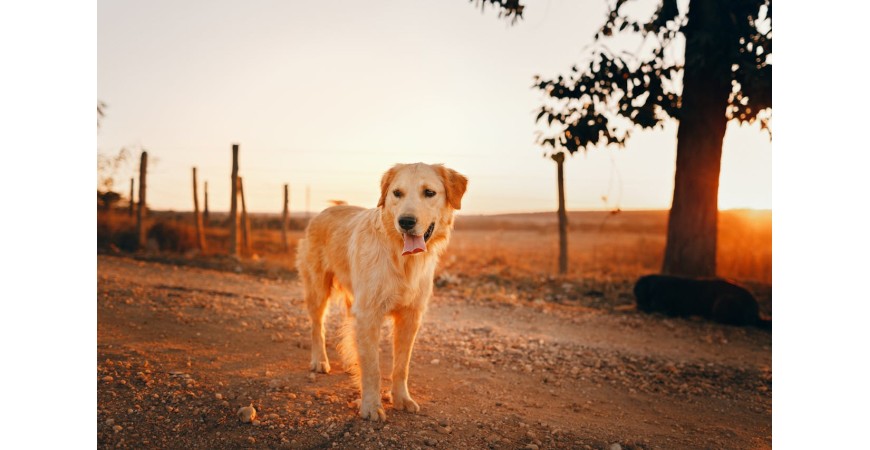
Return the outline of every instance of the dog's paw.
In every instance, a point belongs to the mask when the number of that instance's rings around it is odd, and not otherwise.
[[[363,419],[375,421],[386,421],[386,414],[384,408],[380,402],[369,402],[371,403],[361,402],[360,413]]]
[[[321,361],[316,359],[313,359],[310,364],[310,369],[312,372],[325,373],[329,373],[331,369],[328,360]]]
[[[394,408],[398,410],[404,410],[413,413],[417,413],[420,409],[419,405],[408,395],[401,395],[393,394],[392,396]]]

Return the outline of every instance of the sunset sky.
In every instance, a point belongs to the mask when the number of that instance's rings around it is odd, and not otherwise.
[[[98,2],[98,98],[109,104],[98,135],[98,151],[110,155],[122,147],[149,150],[149,205],[156,209],[192,210],[190,168],[198,167],[200,181],[208,181],[210,210],[228,210],[232,143],[240,143],[240,175],[244,178],[248,207],[255,212],[281,212],[282,184],[291,184],[291,211],[305,210],[305,188],[311,186],[311,211],[321,211],[331,198],[373,208],[377,200],[380,175],[396,162],[440,162],[465,174],[471,179],[462,210],[468,214],[550,210],[556,207],[555,165],[534,142],[534,118],[543,94],[530,88],[533,75],[554,76],[585,60],[589,51],[583,51],[604,19],[605,1],[528,1],[523,20],[512,27],[489,9],[483,14],[466,0],[349,2],[125,1]],[[671,203],[676,145],[676,122],[661,130],[634,134],[625,149],[599,148],[566,161],[566,193],[568,209],[666,209]],[[730,124],[725,138],[720,186],[720,208],[771,208],[771,141],[758,127]],[[136,161],[119,173],[120,190],[126,194]]]

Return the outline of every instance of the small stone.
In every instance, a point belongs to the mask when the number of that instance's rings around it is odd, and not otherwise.
[[[113,429],[115,433],[119,432],[123,430],[123,427],[119,425],[115,425],[113,428]]]
[[[251,423],[252,425],[257,427],[261,425],[261,422],[259,420],[255,419],[251,421]]]
[[[223,398],[222,394],[220,393],[215,393],[215,398],[218,400],[222,400]]]
[[[440,360],[438,359],[432,359],[430,362],[430,364],[434,365],[438,365],[440,362]]]
[[[237,415],[240,421],[244,423],[251,423],[255,419],[256,415],[256,410],[251,406],[241,407],[237,412]]]
[[[435,446],[437,442],[433,439],[427,437],[424,440],[425,445],[432,447],[434,447]]]
[[[105,424],[108,426],[110,426],[114,425],[114,419],[110,418],[108,419],[106,419]]]
[[[248,442],[252,444],[253,444],[257,441],[256,440],[253,436],[249,436],[247,439]]]
[[[279,417],[279,415],[275,413],[271,413],[266,416],[267,419],[272,420],[277,420]]]
[[[618,443],[614,443],[609,446],[608,450],[622,450],[622,448],[620,444]]]
[[[106,382],[110,382],[114,380],[115,379],[111,376],[105,376],[101,379]]]
[[[537,450],[539,449],[538,445],[530,443],[523,448],[526,450]]]
[[[448,426],[444,427],[438,427],[437,430],[439,433],[444,434],[449,434],[452,432],[452,428]]]
[[[310,382],[314,382],[316,379],[316,375],[312,372],[308,374],[308,379]]]

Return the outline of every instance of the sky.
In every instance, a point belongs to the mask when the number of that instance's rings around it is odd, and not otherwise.
[[[223,1],[112,1],[98,1],[97,95],[108,106],[97,135],[98,152],[109,155],[123,148],[149,150],[148,199],[151,209],[192,210],[191,167],[197,167],[199,180],[208,182],[210,210],[229,210],[232,143],[240,144],[240,175],[244,180],[247,207],[254,212],[281,212],[284,183],[290,183],[292,212],[306,211],[306,189],[310,189],[310,211],[317,212],[336,199],[371,208],[377,203],[380,175],[395,162],[443,163],[470,178],[462,213],[471,214],[553,210],[557,203],[555,165],[535,142],[535,115],[543,100],[542,92],[531,89],[534,74],[550,77],[567,72],[590,55],[585,48],[605,18],[605,1],[527,1],[523,20],[512,26],[489,8],[483,13],[466,0],[349,2]],[[595,148],[565,161],[567,209],[668,209],[672,198],[677,124],[672,121],[659,131],[635,132],[625,148]],[[729,124],[725,138],[720,183],[720,208],[771,208],[771,140],[756,126]],[[119,190],[126,194],[139,157],[117,172]]]

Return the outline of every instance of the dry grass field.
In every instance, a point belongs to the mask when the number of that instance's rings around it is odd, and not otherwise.
[[[558,243],[557,222],[554,212],[483,216],[458,216],[453,237],[448,252],[442,260],[440,270],[469,277],[492,276],[525,280],[557,276]],[[667,211],[629,211],[616,214],[606,212],[569,212],[569,270],[567,278],[606,282],[611,280],[622,281],[659,270],[664,250],[667,219]],[[745,282],[770,283],[772,270],[772,215],[770,211],[732,210],[720,212],[718,262],[719,276]],[[292,219],[289,235],[290,251],[285,253],[282,248],[279,217],[274,216],[252,215],[252,250],[245,256],[275,267],[292,271],[296,242],[302,237],[306,220],[296,218]],[[182,235],[180,253],[189,255],[195,244],[191,215],[183,213],[155,212],[149,222],[169,222]],[[228,229],[220,224],[225,217],[213,217],[207,229],[207,255],[224,255],[228,247]],[[123,214],[116,212],[113,218],[115,233],[133,229],[134,223]],[[105,215],[99,216],[100,227],[105,225]]]

